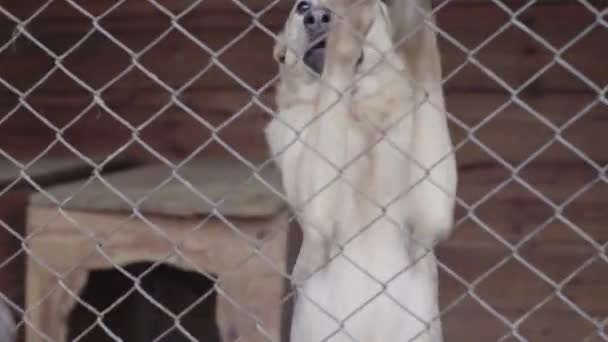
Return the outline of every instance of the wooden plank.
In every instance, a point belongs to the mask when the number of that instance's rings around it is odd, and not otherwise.
[[[104,101],[121,116],[128,117],[134,123],[141,123],[163,107],[170,99],[169,95],[140,72],[133,71],[103,93]],[[181,95],[183,101],[215,126],[224,120],[215,115],[232,115],[251,98],[247,94],[238,99],[231,92],[241,86],[216,67]],[[141,58],[142,62],[171,86],[179,86],[203,67],[209,58],[200,54],[200,49],[177,35],[170,37]],[[109,80],[130,63],[131,59],[97,33],[65,60],[66,65],[88,84],[97,87]],[[67,77],[56,73],[27,99],[43,116],[62,127],[92,102],[92,96]],[[145,141],[162,153],[183,156],[208,139],[210,133],[173,106],[144,132]],[[258,31],[221,55],[220,60],[250,85],[258,86],[274,75],[275,66],[268,54],[273,39]],[[500,73],[521,81],[528,78],[544,59],[536,48],[529,47],[520,33],[510,29],[499,41],[480,53],[479,59],[495,63]],[[489,6],[450,6],[441,11],[440,22],[445,23],[448,32],[472,47],[479,43],[500,25],[498,18],[507,19],[502,10]],[[217,9],[207,12],[210,8],[202,7],[183,19],[185,25],[213,48],[222,46],[235,37],[251,19],[241,11],[219,7],[212,1],[209,5]],[[520,17],[553,42],[565,42],[582,29],[590,15],[576,6],[550,6],[554,2],[544,2]],[[521,126],[515,121],[528,120],[519,114],[515,120],[504,114],[492,121],[495,125],[490,129],[480,130],[487,133],[481,139],[510,161],[523,159],[522,155],[540,146],[549,135],[528,134],[529,140],[523,141],[510,133],[512,128],[532,133],[540,131],[538,125]],[[109,16],[107,25],[125,44],[142,47],[165,29],[153,15],[154,11],[142,2],[130,2],[117,17]],[[39,121],[23,110],[0,126],[2,146],[17,154],[34,155],[54,139],[55,132],[42,127]],[[99,132],[99,136],[110,134],[118,138],[106,142],[105,150],[113,151],[128,143],[131,137],[130,132],[116,121],[103,116],[103,111],[95,106],[83,121],[65,133],[70,142],[91,154],[100,148],[90,132]],[[8,80],[24,90],[47,71],[53,62],[31,44],[19,44],[0,55],[10,67],[0,73]],[[88,29],[88,20],[71,20],[72,14],[61,15],[59,10],[39,19],[41,23],[52,21],[53,25],[47,25],[35,35],[54,51],[62,51],[81,37],[78,27]],[[221,130],[220,135],[231,146],[246,154],[258,154],[265,149],[265,143],[258,133],[265,120],[246,121],[243,117]],[[582,53],[583,66],[591,68],[589,74],[608,80],[599,64],[592,61],[606,59],[592,54],[604,52],[594,48],[604,41],[604,32],[599,31],[586,38],[578,48],[569,50],[566,55]],[[495,84],[487,83],[487,77],[469,67],[446,83],[447,88],[473,92],[496,91]],[[524,101],[549,89],[568,96],[570,91],[581,91],[580,82],[557,72],[550,77],[567,88],[548,87],[553,81],[539,81],[522,94]],[[602,160],[605,155],[593,138],[594,134],[578,131],[575,139],[593,159]],[[541,115],[553,115],[546,110],[558,110],[561,119],[581,109],[581,104],[569,96],[571,103],[564,99],[554,102],[572,109],[562,112],[560,107],[547,104]],[[9,112],[17,103],[17,96],[0,88],[0,112]],[[463,61],[461,55],[452,48],[445,51],[446,74]],[[485,105],[471,97],[462,99],[470,105],[460,103],[453,111],[458,118],[467,119],[471,101],[481,108]],[[481,114],[487,114],[507,98],[506,94],[487,103],[494,106]],[[11,127],[18,127],[20,132],[28,132],[28,143],[23,145],[22,135],[13,135]],[[273,28],[278,28],[284,14],[268,14],[269,18],[282,18],[268,23]],[[218,154],[225,153],[225,147],[212,143],[207,151]],[[150,154],[135,145],[128,149],[135,155]],[[130,20],[132,13],[150,16],[150,20]],[[602,125],[585,125],[586,129],[602,132]],[[151,106],[136,114],[139,101]],[[108,54],[114,55],[110,61],[98,59]],[[155,133],[159,130],[180,132],[176,134]],[[518,149],[507,147],[512,143],[523,144]],[[560,21],[560,30],[554,30],[555,19]],[[249,53],[248,63],[242,63],[243,56]],[[523,53],[522,57],[505,58],[517,55],[518,51]],[[213,27],[225,22],[227,27]],[[236,105],[227,108],[222,102]],[[200,16],[211,20],[199,20]],[[467,157],[474,153],[464,152]],[[477,20],[468,20],[473,15]],[[251,46],[259,47],[252,51]]]
[[[486,197],[511,176],[499,168],[488,167],[461,171],[458,197],[471,206],[479,203],[470,214],[459,206],[456,212],[457,227],[450,243],[465,247],[484,246],[501,246],[477,221],[479,219],[486,227],[511,243],[516,243],[545,226],[529,243],[530,247],[547,244],[563,248],[578,247],[587,249],[591,247],[577,231],[578,229],[592,239],[600,243],[608,243],[608,232],[605,228],[605,222],[608,222],[608,213],[604,210],[608,205],[608,186],[600,182],[574,197],[584,186],[598,177],[583,164],[577,164],[560,166],[552,163],[536,165],[522,173],[522,178],[550,201],[559,206],[569,201],[559,212],[563,220],[556,218],[558,211],[535,193],[514,182],[501,188],[496,194]]]
[[[255,330],[255,323],[261,321],[269,329],[266,337],[253,337],[253,341],[261,341],[268,336],[279,336],[281,308],[281,295],[283,291],[282,272],[285,268],[287,212],[283,211],[271,216],[256,220],[235,220],[234,224],[249,228],[238,235],[220,220],[212,219],[201,225],[200,219],[189,220],[151,215],[145,220],[135,219],[130,215],[73,211],[66,210],[65,215],[58,215],[54,208],[29,207],[28,212],[28,232],[38,232],[28,243],[32,257],[28,266],[27,306],[32,326],[43,331],[56,340],[63,340],[67,329],[64,319],[75,302],[74,297],[57,287],[57,277],[31,260],[44,260],[47,267],[67,276],[61,278],[63,286],[77,293],[84,287],[88,271],[144,261],[163,262],[186,270],[199,271],[203,270],[216,275],[221,279],[223,293],[236,301],[255,314],[259,321],[246,317],[235,317],[233,304],[223,298],[218,299],[216,323],[225,337],[231,328],[236,330],[240,336],[254,336],[247,333]],[[27,340],[35,340],[35,332],[27,328],[26,336]],[[150,221],[157,225],[159,231],[151,227]],[[266,258],[257,257],[257,253],[262,253]],[[36,304],[45,298],[43,306]]]
[[[13,15],[23,20],[30,16],[34,12],[40,8],[40,3],[35,0],[23,0],[23,1],[4,4],[4,8]],[[158,11],[157,7],[147,2],[137,1],[126,1],[118,7],[124,9],[133,15],[143,15]],[[284,12],[289,11],[292,4],[285,2],[277,2],[273,4],[266,0],[250,0],[245,3],[243,1],[244,6],[254,11],[259,11],[270,5],[280,11]],[[209,0],[199,3],[197,7],[202,8],[212,12],[223,11],[233,11],[240,8],[233,2],[229,2],[218,0]],[[117,3],[112,0],[99,0],[94,2],[77,3],[79,6],[93,15],[99,15],[108,10],[111,6]],[[168,10],[174,13],[178,13],[186,9],[195,4],[196,0],[157,0],[156,3]],[[66,17],[66,12],[74,11],[73,7],[67,3],[59,2],[48,7],[45,11],[49,16],[56,17]],[[452,0],[450,1],[458,6],[468,7],[484,5],[484,0]],[[539,2],[546,4],[557,4],[562,5],[568,0],[543,0]],[[521,0],[513,1],[514,2],[521,2]]]
[[[263,136],[263,128],[271,117],[265,110],[252,102],[256,99],[246,91],[215,91],[195,90],[182,94],[181,101],[193,110],[190,114],[175,106],[170,106],[156,118],[152,118],[170,99],[165,92],[152,89],[148,90],[141,89],[130,93],[113,92],[105,102],[118,116],[140,130],[139,138],[163,156],[185,157],[214,138],[221,139],[239,153],[247,156],[267,154],[266,142]],[[517,104],[508,105],[509,97],[496,94],[486,94],[447,92],[448,108],[454,118],[468,126],[463,129],[453,122],[451,126],[454,142],[458,146],[457,159],[461,167],[497,163],[473,139],[474,137],[508,162],[517,165],[526,160],[529,156],[555,137],[555,132],[537,117],[543,118],[554,125],[561,126],[594,100],[593,96],[581,94],[547,94],[525,97],[520,100],[536,111],[536,117]],[[88,112],[71,128],[63,133],[64,138],[86,154],[108,153],[122,147],[132,139],[132,131],[98,106]],[[608,160],[608,153],[600,142],[608,126],[605,106],[597,105],[568,129],[560,134],[589,158],[601,164]],[[0,128],[8,133],[0,136],[0,146],[6,146],[9,153],[24,154],[30,150],[34,153],[55,139],[40,123],[38,119],[21,111],[18,117],[5,121]],[[45,108],[50,120],[60,125],[73,119],[87,103],[87,97],[65,94],[60,97],[51,96],[40,98],[40,106]],[[547,149],[538,160],[549,163],[579,162],[578,153],[557,143],[554,147]],[[204,149],[203,153],[219,154],[228,152],[216,142]],[[268,90],[258,100],[270,109],[274,108],[271,94]],[[134,155],[150,157],[150,153],[133,144],[130,149]],[[473,136],[468,136],[468,131],[490,116],[494,115],[487,124],[476,128]],[[20,137],[9,132],[29,132],[27,144]],[[112,135],[112,140],[99,144],[100,138]],[[207,122],[216,132],[215,136],[200,120]]]
[[[521,85],[545,65],[553,60],[553,54],[523,31],[512,27],[497,37],[494,42],[475,54],[480,61],[513,87]],[[155,47],[141,57],[141,63],[170,85],[181,85],[203,68],[209,61],[209,55],[181,34],[173,31]],[[97,32],[63,60],[65,66],[96,89],[131,64],[131,57]],[[254,29],[240,41],[223,53],[218,59],[251,86],[260,87],[276,73],[276,66],[270,55],[273,39],[259,29]],[[472,50],[508,21],[508,15],[494,5],[468,7],[448,6],[439,13],[442,30]],[[521,15],[520,19],[546,40],[559,48],[595,21],[594,16],[579,5],[564,6],[537,6]],[[202,6],[180,20],[184,27],[203,43],[215,50],[227,45],[252,25],[251,16],[240,10],[211,10]],[[117,39],[135,52],[140,51],[169,27],[169,18],[159,12],[146,11],[125,6],[101,21]],[[0,63],[14,66],[2,72],[2,77],[21,90],[27,89],[54,65],[54,61],[33,44],[20,39],[13,48],[0,55]],[[31,29],[36,38],[53,51],[61,53],[77,43],[90,28],[89,20],[78,19],[76,10],[71,16],[49,15],[32,23]],[[585,76],[602,87],[608,78],[608,71],[595,61],[606,59],[606,51],[597,48],[608,36],[608,31],[597,28],[561,56],[582,71]],[[593,91],[576,77],[561,67],[555,67],[525,89],[530,92],[553,90],[568,91]],[[469,64],[446,82],[447,89],[474,89],[480,91],[506,91],[502,87],[477,68]],[[443,49],[445,75],[448,75],[466,61],[466,54],[444,39],[440,39]],[[234,87],[238,84],[225,75],[223,71],[215,69],[199,83],[203,88]],[[262,21],[273,33],[278,31],[285,16],[285,11],[272,11],[262,17]],[[54,89],[69,87],[73,81],[63,80]],[[119,88],[138,88],[137,83],[123,83]],[[556,31],[553,22],[563,23]],[[136,13],[141,20],[131,20]],[[243,56],[247,56],[248,63],[243,63]]]
[[[24,266],[25,266],[23,253],[19,253],[22,247],[22,237],[25,236],[25,214],[28,197],[28,191],[22,190],[13,191],[0,196],[0,293],[5,296],[15,304],[22,306],[24,297]]]
[[[92,166],[87,164],[84,160],[76,157],[64,157],[57,158],[42,158],[34,163],[29,167],[22,169],[17,165],[7,160],[0,161],[0,188],[4,187],[18,179],[22,179],[21,183],[28,184],[23,178],[22,173],[26,174],[28,178],[40,185],[56,183],[66,180],[82,177],[90,173]]]
[[[113,212],[132,213],[134,207],[138,208],[139,212],[148,214],[184,217],[205,217],[217,210],[223,215],[231,217],[264,218],[275,214],[284,207],[284,202],[263,183],[254,177],[254,171],[238,161],[231,162],[219,159],[207,159],[189,163],[175,171],[181,179],[176,178],[172,168],[160,164],[141,167],[122,172],[113,173],[104,177],[104,182],[93,180],[62,185],[48,189],[48,193],[61,200],[70,199],[61,206],[65,209],[99,212]],[[256,174],[281,192],[280,181],[275,168],[266,168]],[[54,207],[54,203],[48,200],[47,196],[36,194],[31,200],[32,205]],[[110,184],[112,188],[107,187],[106,182]]]
[[[29,180],[28,182],[20,175],[21,171],[17,166],[7,160],[0,161],[0,292],[15,304],[23,308],[24,300],[24,274],[26,253],[23,249],[22,245],[26,240],[27,235],[25,229],[28,200],[34,188],[29,182],[33,182],[38,186],[44,188],[58,183],[85,177],[91,173],[92,167],[77,157],[68,157],[64,156],[56,159],[45,156],[24,170]],[[105,170],[114,170],[128,166],[123,159],[119,158],[114,162],[109,162]],[[93,162],[99,160],[92,157]]]
[[[252,219],[230,218],[230,222],[242,231],[238,235],[233,229],[221,220],[212,218],[201,225],[201,218],[188,219],[158,215],[146,215],[146,221],[128,214],[71,210],[66,211],[66,215],[60,215],[55,208],[30,206],[28,210],[28,232],[37,232],[36,238],[30,240],[32,255],[40,260],[46,260],[58,272],[65,272],[85,262],[87,269],[106,269],[135,262],[148,261],[161,261],[185,269],[196,271],[200,269],[210,273],[228,277],[250,270],[250,275],[273,276],[279,275],[285,266],[285,246],[283,242],[286,237],[287,214],[283,211],[262,219]],[[78,248],[65,250],[66,239],[72,239]],[[273,264],[255,255],[255,250],[266,255]],[[104,251],[105,256],[100,252],[99,247]],[[180,253],[174,253],[177,247]],[[56,253],[61,249],[65,253]]]
[[[502,322],[482,307],[472,299],[468,299],[446,315],[443,319],[444,335],[446,340],[462,342],[475,341],[496,341],[511,332],[512,328]],[[522,323],[517,329],[518,336],[523,336],[527,341],[542,342],[565,341],[582,341],[587,337],[593,335],[595,329],[590,323],[573,311],[565,309],[558,311],[551,311],[541,310]],[[604,340],[601,338],[587,340],[597,342]],[[509,338],[504,341],[517,341],[521,339]]]
[[[462,284],[442,268],[440,272],[440,288],[442,307],[446,308],[459,302],[464,298],[473,298],[467,288],[473,283],[473,292],[495,310],[510,319],[515,319],[546,299],[555,297],[558,289],[538,275],[540,272],[557,284],[565,282],[559,290],[568,299],[592,317],[608,317],[608,298],[602,295],[608,285],[608,265],[601,259],[576,272],[579,267],[596,254],[590,251],[557,249],[550,246],[540,246],[532,253],[523,250],[519,256],[527,261],[533,268],[513,258],[510,250],[495,248],[478,248],[443,246],[437,252],[443,265],[464,279],[469,285]],[[569,306],[559,298],[554,298],[559,300],[548,301],[543,307],[543,311],[552,312],[560,312],[572,310]],[[499,268],[493,268],[500,264]],[[567,278],[573,274],[573,278]],[[490,273],[485,273],[492,269]]]
[[[266,0],[250,0],[240,4],[218,0],[208,0],[203,2],[199,2],[189,11],[201,16],[206,14],[207,24],[201,21],[201,25],[213,25],[238,26],[240,22],[215,21],[213,16],[230,15],[246,15],[249,20],[252,16],[248,11],[260,13],[261,17],[279,15],[286,16],[293,5],[288,2],[277,2],[273,3]],[[160,6],[172,13],[181,13],[191,7],[198,0],[157,0],[158,7],[149,2],[135,1],[127,1],[112,10],[111,15],[122,16],[147,16],[160,13],[166,17],[170,17],[159,10]],[[462,24],[474,26],[469,19],[473,17],[481,23],[492,20],[487,17],[474,17],[477,12],[469,11],[482,11],[490,9],[505,12],[497,6],[484,0],[449,0],[449,4],[441,4],[439,15],[449,12],[458,11],[467,22]],[[74,6],[63,2],[59,2],[47,7],[39,17],[43,19],[52,19],[73,20],[78,16],[84,17]],[[23,0],[23,1],[6,4],[4,8],[18,18],[24,19],[40,8],[40,3],[35,0]],[[532,11],[536,9],[551,10],[568,7],[580,10],[584,8],[568,0],[539,0],[527,11]],[[117,3],[112,0],[100,0],[95,2],[77,3],[81,8],[93,15],[97,16],[108,10],[111,6]],[[510,0],[503,5],[512,9],[517,9],[528,3],[524,0]],[[565,22],[564,25],[572,25],[572,22]],[[598,10],[601,10],[601,6],[597,5]]]
[[[504,318],[513,323],[529,312],[537,305],[556,292],[554,288],[535,275],[533,271],[512,259],[472,288],[478,298]],[[471,294],[466,287],[442,270],[440,274],[440,293],[441,305],[444,309],[443,320],[446,337],[455,341],[493,341],[508,333],[512,329],[503,323],[479,303]],[[567,303],[557,297],[553,296],[517,327],[519,333],[532,341],[579,341],[593,333],[593,326]],[[603,294],[608,285],[608,265],[600,260],[580,272],[561,288],[562,293],[590,317],[601,320],[608,316],[608,301]],[[439,249],[440,260],[460,276],[471,283],[512,252],[495,248],[477,248],[445,246]],[[558,250],[544,245],[539,247],[538,254],[534,256],[524,253],[519,254],[555,281],[561,281],[573,272],[589,258],[589,252]],[[475,322],[476,328],[470,330],[470,322]]]

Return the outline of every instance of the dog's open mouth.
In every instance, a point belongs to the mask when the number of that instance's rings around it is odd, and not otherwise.
[[[322,39],[310,47],[306,52],[303,59],[304,63],[317,74],[320,75],[322,74],[324,65],[327,39]],[[357,62],[357,66],[361,65],[364,59],[363,51]]]
[[[326,44],[326,39],[322,39],[310,47],[306,52],[303,59],[304,63],[315,72],[318,74],[322,74],[325,56]]]

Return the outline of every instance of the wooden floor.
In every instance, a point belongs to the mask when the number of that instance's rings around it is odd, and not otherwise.
[[[608,85],[607,50],[608,28],[598,22],[594,9],[607,11],[606,1],[589,1],[589,9],[576,0],[500,1],[463,0],[445,2],[438,14],[447,99],[460,176],[457,228],[452,238],[440,246],[442,303],[446,341],[514,341],[523,338],[534,341],[600,341],[597,328],[608,319],[608,268],[605,245],[608,241],[608,185],[605,168],[608,163],[608,101],[597,92]],[[271,117],[264,107],[272,108],[272,88],[261,88],[277,74],[271,57],[272,37],[252,24],[251,16],[229,0],[206,0],[178,20],[199,42],[195,43],[173,28],[158,43],[154,40],[171,26],[171,19],[148,2],[129,0],[98,21],[124,48],[98,31],[82,41],[91,26],[90,21],[66,1],[55,1],[27,25],[28,32],[53,53],[62,54],[75,44],[80,46],[61,59],[64,66],[93,89],[107,85],[102,94],[106,108],[94,103],[92,94],[57,68],[47,75],[56,61],[22,34],[0,56],[0,78],[24,92],[48,75],[27,98],[27,102],[57,128],[66,127],[61,136],[86,157],[117,155],[132,160],[158,161],[159,155],[178,159],[190,156],[217,155],[233,158],[234,151],[252,162],[269,157],[261,130]],[[42,160],[75,155],[74,150],[56,141],[56,132],[22,106],[10,116],[20,97],[0,84],[0,149],[23,162],[51,147]],[[171,103],[171,93],[136,67],[115,81],[114,77],[132,65],[132,56],[125,48],[138,52],[148,48],[137,61],[173,89],[185,86],[178,96],[180,104]],[[0,212],[18,230],[23,223],[20,200],[1,194]],[[285,1],[261,16],[258,21],[277,33],[288,11]],[[22,20],[38,9],[39,1],[23,0],[0,5]],[[101,14],[115,1],[103,0],[78,3],[95,16]],[[13,37],[14,23],[0,15],[0,46]],[[157,1],[176,13],[189,7],[192,0]],[[0,269],[0,282],[18,282],[19,268]],[[214,59],[200,47],[204,45],[215,50],[233,44]],[[260,10],[270,2],[263,0],[245,2],[252,10]],[[10,240],[14,249],[21,247],[0,228],[0,239]],[[140,128],[139,142],[133,142],[130,126]],[[218,129],[215,135],[200,123],[202,119]],[[230,68],[241,82],[226,74],[221,68]],[[215,64],[189,83],[212,60]],[[0,262],[10,254],[0,247]],[[248,88],[262,89],[256,98]],[[507,11],[518,11],[516,21]]]

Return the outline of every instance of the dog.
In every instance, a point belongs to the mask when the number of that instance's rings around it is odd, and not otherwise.
[[[296,260],[291,279],[297,289],[291,332],[291,342],[350,341],[369,342],[392,341],[441,342],[442,337],[437,288],[438,266],[432,250],[435,244],[449,235],[452,225],[457,179],[456,164],[448,128],[441,79],[440,57],[433,25],[430,0],[393,0],[385,4],[375,0],[298,0],[290,13],[282,32],[278,34],[273,54],[279,64],[280,74],[275,97],[277,113],[265,130],[269,148],[280,170],[287,199],[302,228],[302,245]]]

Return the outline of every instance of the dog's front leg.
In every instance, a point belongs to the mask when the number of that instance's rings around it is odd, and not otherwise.
[[[403,61],[408,64],[411,74],[403,77],[413,77],[413,84],[417,109],[413,117],[413,128],[411,156],[414,160],[411,164],[410,176],[413,187],[408,196],[409,220],[413,228],[414,238],[429,247],[449,234],[451,229],[457,180],[456,167],[452,142],[448,128],[444,96],[442,88],[442,78],[440,54],[437,42],[436,33],[433,29],[434,22],[430,0],[389,0],[391,18],[395,29],[393,40]]]
[[[344,311],[351,304],[345,295],[336,300],[336,292],[340,286],[340,268],[339,257],[334,264],[332,257],[338,242],[337,233],[341,228],[337,218],[348,208],[348,202],[353,199],[343,194],[341,185],[348,162],[349,133],[352,129],[352,119],[350,115],[350,94],[348,90],[355,78],[355,68],[362,51],[365,37],[374,19],[376,0],[326,0],[323,5],[333,10],[335,14],[331,22],[327,40],[323,73],[321,77],[319,91],[314,108],[315,118],[302,135],[307,147],[300,156],[299,172],[302,176],[298,182],[299,192],[304,198],[301,219],[304,239],[294,272],[294,278],[307,278],[299,289],[292,323],[291,340],[295,342],[348,341],[343,335],[334,333],[340,327],[333,317],[343,317],[347,315]],[[326,272],[314,274],[318,266],[325,266]]]
[[[322,82],[322,87],[330,87],[329,91],[320,91],[317,109],[326,110],[340,98],[344,96],[346,91],[352,84],[355,73],[355,67],[361,53],[367,35],[372,25],[375,13],[376,0],[325,0],[326,6],[332,10],[334,15],[327,38],[327,47]]]
[[[306,209],[305,216],[315,225],[329,229],[323,233],[327,237],[331,237],[333,226],[326,220],[335,214],[336,205],[341,201],[337,194],[341,178],[349,161],[347,140],[352,128],[352,120],[350,116],[351,96],[349,89],[354,81],[357,61],[361,55],[366,36],[374,20],[376,0],[325,0],[325,5],[334,12],[327,38],[327,46],[323,73],[320,82],[320,88],[315,105],[315,118],[307,130],[307,141],[313,150],[309,155],[310,161],[305,163],[304,167],[311,167],[308,173],[312,180],[311,189],[319,190]]]

